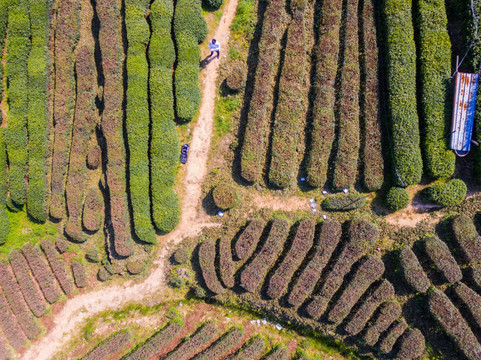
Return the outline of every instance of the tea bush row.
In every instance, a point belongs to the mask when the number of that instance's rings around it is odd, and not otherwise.
[[[373,323],[369,325],[366,331],[364,336],[364,340],[368,345],[373,346],[377,343],[381,334],[388,329],[391,324],[398,318],[401,316],[402,312],[401,306],[395,301],[389,301],[381,305],[379,312],[376,318]]]
[[[55,35],[55,80],[54,103],[53,113],[55,121],[51,182],[51,190],[50,215],[57,219],[63,219],[65,216],[65,179],[67,171],[71,146],[72,126],[73,126],[75,103],[75,71],[74,66],[75,62],[74,51],[78,43],[80,36],[80,0],[67,0],[60,2],[57,11],[57,20]]]
[[[41,247],[46,256],[52,270],[64,293],[68,295],[72,293],[74,289],[73,281],[70,274],[68,273],[66,265],[63,259],[59,255],[56,250],[54,245],[50,240],[43,239],[41,242]]]
[[[335,132],[335,117],[334,113],[335,99],[335,86],[338,64],[338,54],[340,46],[339,42],[342,12],[342,0],[323,1],[322,10],[323,17],[318,30],[319,43],[316,45],[315,56],[315,68],[314,87],[316,90],[313,111],[313,127],[311,137],[311,141],[307,166],[307,181],[311,186],[322,187],[326,183],[329,159],[334,138]]]
[[[202,274],[205,284],[209,290],[216,294],[222,293],[225,289],[219,281],[217,277],[215,266],[216,251],[215,246],[215,242],[211,240],[206,240],[199,246],[199,263]]]
[[[408,328],[399,341],[399,348],[397,356],[402,359],[415,359],[420,357],[424,353],[425,347],[425,339],[420,330],[416,329]]]
[[[404,333],[408,326],[404,319],[399,319],[388,331],[385,337],[381,339],[379,344],[379,348],[382,352],[386,354],[391,352],[394,346],[398,340]]]
[[[455,216],[452,220],[452,230],[453,238],[459,247],[460,253],[467,264],[481,263],[481,236],[477,232],[475,225],[471,219],[465,215],[461,214],[462,215]]]
[[[105,340],[103,341],[82,358],[80,360],[100,360],[107,359],[111,355],[121,350],[130,340],[130,333],[127,331],[122,330],[122,331],[117,332]]]
[[[286,348],[282,346],[277,346],[267,354],[264,358],[266,360],[288,360],[289,358],[289,354]]]
[[[99,189],[96,187],[88,190],[84,200],[82,217],[82,221],[83,225],[88,231],[95,232],[99,230],[102,223],[103,213],[104,204],[103,197]]]
[[[175,59],[175,49],[171,34],[171,26],[174,10],[173,0],[156,0],[151,4],[150,9],[151,34],[148,52],[148,60],[150,65],[149,86],[150,94],[151,128],[150,158],[151,168],[152,217],[155,227],[162,232],[169,232],[177,226],[180,216],[179,200],[173,188],[179,160],[180,152],[179,138],[174,121],[175,117],[172,70]]]
[[[220,360],[241,342],[244,333],[242,329],[235,327],[227,332],[222,336],[213,344],[201,353],[196,356],[191,359],[193,360]]]
[[[190,338],[186,338],[178,347],[167,355],[163,360],[185,360],[189,359],[213,338],[217,334],[218,330],[213,322],[207,322],[198,329]]]
[[[219,270],[221,279],[223,283],[227,288],[231,288],[235,285],[234,281],[234,277],[236,269],[235,263],[232,258],[231,245],[231,241],[225,238],[219,240],[219,262],[220,268]]]
[[[362,206],[366,203],[367,199],[365,195],[357,193],[347,194],[347,195],[343,194],[335,195],[327,197],[322,203],[322,207],[327,210],[336,211],[347,211],[356,209]]]
[[[431,283],[423,269],[420,264],[416,256],[412,250],[407,246],[400,250],[399,259],[403,275],[405,280],[412,289],[417,292],[425,293],[431,285]]]
[[[4,127],[0,127],[0,245],[2,245],[6,242],[8,235],[10,231],[10,222],[8,218],[5,204],[7,203],[8,185],[7,162],[6,145],[4,137],[5,135]]]
[[[265,346],[265,342],[260,337],[256,336],[248,341],[237,353],[226,358],[226,360],[252,360],[256,359],[264,352]]]
[[[18,324],[13,313],[11,311],[4,295],[1,291],[0,293],[0,326],[4,332],[5,336],[14,349],[19,350],[26,344],[27,340],[22,330]]]
[[[259,219],[251,220],[237,240],[234,245],[235,254],[239,260],[243,260],[249,258],[255,250],[259,241],[265,226],[265,222]]]
[[[87,286],[88,284],[87,275],[85,267],[82,263],[77,261],[73,261],[71,265],[71,267],[75,284],[78,288],[82,288]]]
[[[265,149],[268,136],[268,131],[270,115],[267,112],[267,106],[273,85],[280,54],[279,50],[280,46],[280,41],[284,31],[282,11],[285,5],[285,0],[274,0],[267,3],[266,9],[264,13],[261,33],[258,46],[259,49],[252,94],[249,105],[243,142],[241,152],[241,175],[247,182],[254,182],[260,180],[264,159]]]
[[[439,272],[441,272],[443,276],[448,282],[453,284],[461,280],[463,276],[461,270],[455,260],[445,242],[441,241],[440,239],[435,236],[431,236],[424,239],[423,244],[427,255]]]
[[[454,291],[458,299],[460,300],[461,306],[468,310],[471,315],[474,322],[478,328],[481,327],[481,309],[480,305],[481,303],[481,296],[479,295],[473,290],[461,282],[454,285]]]

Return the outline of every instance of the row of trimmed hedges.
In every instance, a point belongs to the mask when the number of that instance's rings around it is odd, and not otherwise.
[[[307,166],[307,180],[310,185],[316,187],[322,187],[326,183],[329,158],[335,134],[335,117],[334,113],[335,99],[335,83],[338,65],[338,54],[340,46],[339,42],[343,0],[333,0],[331,1],[324,1],[322,7],[322,21],[318,29],[319,44],[317,46],[315,51],[316,59],[314,85],[316,90],[313,111],[313,125],[309,155]]]
[[[114,249],[117,254],[124,257],[130,256],[133,252],[133,243],[131,238],[129,212],[127,203],[126,184],[125,146],[123,135],[123,116],[122,112],[123,96],[123,78],[122,73],[123,65],[122,58],[123,54],[121,16],[117,0],[106,0],[98,3],[96,9],[100,21],[99,42],[102,55],[102,66],[105,82],[103,90],[104,108],[101,124],[101,129],[105,138],[108,157],[107,162],[106,176],[109,195],[114,244]]]
[[[16,203],[22,205],[25,203],[26,191],[26,185],[27,161],[28,156],[27,147],[27,122],[28,82],[27,71],[30,48],[30,24],[28,12],[28,7],[25,0],[9,8],[8,19],[8,36],[5,72],[7,77],[8,103],[9,108],[8,119],[8,125],[5,136],[9,162],[9,187],[11,199]]]
[[[102,194],[97,186],[92,188],[90,188],[85,196],[83,207],[82,220],[83,225],[88,231],[95,232],[99,230],[103,219],[103,215],[104,203]]]
[[[6,242],[8,235],[10,231],[10,222],[7,215],[6,205],[8,190],[7,158],[5,139],[4,140],[5,131],[5,127],[0,127],[0,245],[2,245]],[[0,89],[2,87],[0,83]],[[1,96],[1,90],[0,93]]]
[[[55,282],[54,277],[51,270],[45,261],[42,255],[37,247],[31,244],[27,243],[22,247],[22,252],[25,257],[34,276],[46,300],[51,304],[56,302],[60,297],[61,293],[58,287]]]
[[[461,282],[454,285],[454,291],[461,303],[469,312],[478,328],[481,327],[481,296],[473,290]]]
[[[419,122],[417,111],[416,88],[416,50],[412,17],[412,2],[408,0],[384,0],[382,9],[384,24],[387,72],[388,114],[390,122],[391,144],[393,156],[393,178],[396,185],[405,186],[416,184],[420,182],[423,171],[423,166],[420,145]]]
[[[384,264],[379,258],[373,256],[367,256],[359,267],[334,305],[328,315],[329,322],[340,323],[350,312],[353,307],[363,294],[369,287],[373,283],[383,275],[385,269]]]
[[[86,240],[86,236],[82,231],[81,221],[82,207],[87,186],[86,175],[87,168],[86,159],[88,152],[89,142],[94,133],[97,120],[95,100],[96,94],[96,81],[94,52],[91,47],[84,45],[78,49],[76,57],[76,65],[75,70],[77,75],[75,113],[75,117],[73,128],[71,151],[66,187],[66,197],[68,213],[68,220],[64,231],[73,239],[78,242],[82,242]]]
[[[54,137],[51,182],[51,192],[50,215],[57,219],[62,219],[65,215],[65,181],[67,166],[69,162],[72,128],[74,115],[75,95],[75,75],[74,62],[75,64],[74,52],[80,36],[80,0],[65,0],[60,3],[57,10],[57,20],[55,35],[55,92],[54,103],[55,135]]]
[[[408,326],[408,325],[404,319],[399,319],[388,331],[385,337],[381,340],[379,344],[379,348],[382,352],[386,354],[392,351],[393,348],[400,336],[404,333]]]
[[[28,265],[20,251],[15,249],[10,252],[9,257],[10,264],[24,298],[32,313],[37,317],[41,317],[46,314],[47,309],[45,301],[31,274],[30,276]]]
[[[63,258],[61,258],[55,248],[54,244],[50,240],[43,239],[40,246],[45,254],[51,268],[57,280],[65,294],[69,295],[73,292],[74,288],[73,280],[67,270],[67,268]]]
[[[290,305],[295,306],[301,305],[312,292],[332,254],[340,241],[342,232],[341,224],[334,220],[325,220],[321,226],[321,230],[319,234],[319,238],[316,245],[316,250],[312,258],[297,278],[296,282],[288,296],[287,300]]]
[[[0,261],[0,285],[11,309],[15,315],[18,322],[27,338],[31,340],[37,337],[41,331],[34,319],[31,312],[24,301],[19,287],[14,276],[9,270],[6,264]]]
[[[269,174],[269,182],[279,188],[285,188],[291,186],[295,177],[295,167],[297,163],[297,152],[298,138],[303,115],[303,101],[304,97],[303,85],[306,69],[306,53],[305,30],[304,11],[306,4],[305,0],[291,3],[292,20],[287,29],[287,41],[284,50],[284,56],[283,65],[279,81],[278,101],[275,113]]]
[[[86,355],[81,358],[81,360],[102,360],[106,359],[111,355],[121,350],[130,340],[130,332],[123,330],[114,334],[107,339],[103,341],[93,349]]]
[[[225,359],[228,360],[252,360],[256,359],[264,352],[265,346],[265,342],[260,337],[256,336],[247,342],[236,354]]]
[[[376,191],[380,189],[384,181],[384,160],[382,155],[381,126],[382,119],[379,110],[379,98],[380,94],[379,85],[378,50],[377,38],[375,22],[375,11],[373,1],[369,0],[361,0],[362,14],[361,21],[362,25],[360,62],[361,66],[361,109],[360,118],[362,130],[364,134],[364,146],[361,150],[362,174],[362,179],[364,187],[369,191]]]
[[[143,242],[152,244],[156,243],[156,235],[151,219],[150,206],[149,175],[149,130],[150,122],[148,98],[148,84],[149,68],[145,52],[150,36],[150,29],[145,17],[150,2],[146,0],[141,1],[127,0],[125,4],[125,21],[128,45],[126,63],[127,75],[126,104],[126,125],[129,155],[128,162],[129,169],[128,173],[130,200],[132,207],[133,228],[137,237]]]
[[[426,253],[428,257],[432,262],[438,270],[444,277],[448,282],[453,284],[461,280],[463,276],[461,270],[456,262],[449,249],[445,242],[441,240],[436,236],[431,236],[424,239],[423,243]]]
[[[198,352],[200,348],[206,344],[216,335],[218,330],[216,326],[213,322],[208,322],[203,325],[190,337],[185,339],[178,347],[167,355],[163,360],[186,360],[192,357],[196,353]]]
[[[202,274],[205,284],[209,290],[216,294],[222,293],[225,289],[220,282],[217,277],[215,266],[216,249],[215,241],[208,239],[200,244],[198,256],[199,256],[199,263]]]
[[[157,0],[151,3],[149,17],[151,24],[151,34],[148,52],[148,58],[150,66],[149,85],[150,94],[151,128],[150,158],[151,170],[152,216],[155,227],[161,232],[169,232],[177,226],[180,216],[180,209],[177,195],[173,189],[180,155],[180,146],[178,134],[175,127],[175,116],[172,71],[175,59],[175,49],[171,34],[171,24],[174,10],[172,0]]]
[[[145,360],[149,359],[170,343],[175,337],[182,330],[182,326],[176,322],[171,322],[164,327],[164,328],[157,332],[153,335],[146,341],[123,359],[124,360]]]
[[[376,226],[363,220],[359,220],[350,222],[348,230],[348,240],[329,272],[324,279],[321,287],[306,308],[308,315],[313,318],[319,318],[324,312],[331,298],[340,287],[343,281],[344,277],[350,270],[353,264],[371,249],[378,237],[379,233]]]
[[[394,297],[395,292],[392,284],[388,280],[383,280],[381,284],[374,290],[372,292],[361,305],[350,319],[345,328],[346,332],[351,335],[355,335],[362,331],[365,326],[376,310],[380,304]]]
[[[313,245],[315,225],[312,219],[303,219],[300,223],[297,229],[296,234],[289,249],[284,258],[268,281],[267,294],[272,300],[280,297],[286,289],[294,274]]]
[[[239,260],[243,260],[248,258],[252,255],[255,250],[260,239],[266,224],[263,220],[255,219],[251,220],[237,240],[234,245],[234,251],[236,256]]]
[[[273,0],[268,2],[264,13],[261,34],[259,41],[258,48],[259,49],[252,96],[251,97],[246,122],[246,127],[241,152],[241,175],[247,182],[254,182],[260,180],[264,161],[265,148],[268,136],[270,115],[267,112],[267,106],[276,73],[280,55],[280,41],[284,31],[283,10],[285,6],[285,0]]]
[[[410,247],[406,246],[400,250],[399,259],[403,275],[405,280],[408,284],[414,291],[424,293],[428,290],[431,285],[431,283],[423,269],[420,264],[416,256]]]
[[[469,269],[469,274],[472,282],[480,289],[481,289],[481,265],[479,264],[475,265],[472,265]]]
[[[429,309],[432,315],[440,325],[444,331],[453,341],[459,348],[464,355],[469,359],[479,359],[481,352],[481,346],[467,323],[457,308],[445,294],[437,289],[433,289],[428,298],[429,305]]]
[[[11,311],[9,307],[6,299],[0,290],[0,325],[7,339],[12,347],[19,350],[26,344],[27,340],[25,336],[17,322],[14,315]]]
[[[359,103],[360,73],[359,59],[358,16],[359,7],[358,0],[350,0],[347,4],[346,13],[344,55],[341,78],[341,94],[338,125],[339,123],[339,129],[335,161],[333,175],[333,185],[335,189],[348,188],[355,184],[357,171],[360,145]]]
[[[201,353],[196,356],[191,359],[193,360],[220,360],[234,348],[239,345],[243,337],[244,331],[236,327],[234,327],[227,332],[222,336],[213,344]]]
[[[234,278],[236,267],[234,262],[232,258],[231,245],[231,241],[225,237],[219,240],[219,264],[220,266],[219,271],[221,279],[224,285],[228,288],[232,288],[235,284]]]
[[[458,248],[466,264],[470,264],[481,263],[481,236],[477,232],[476,228],[472,219],[465,215],[461,214],[462,215],[455,216],[452,220],[452,230],[453,238],[459,247]]]
[[[282,346],[277,346],[272,350],[270,351],[268,355],[267,355],[262,359],[267,360],[288,360],[289,356],[289,354],[286,348]]]
[[[455,155],[448,147],[448,139],[446,135],[449,131],[451,101],[449,97],[449,84],[448,80],[451,76],[451,43],[447,28],[447,18],[444,0],[419,0],[417,4],[417,18],[415,23],[419,41],[419,51],[418,55],[419,65],[419,81],[421,88],[420,106],[422,117],[422,146],[424,164],[427,174],[432,178],[450,177],[455,171]]]
[[[48,86],[50,82],[49,75],[49,56],[48,45],[50,34],[50,10],[51,2],[47,0],[29,0],[29,12],[30,16],[32,48],[28,60],[28,101],[27,116],[28,138],[28,177],[27,200],[27,210],[30,216],[40,222],[46,222],[48,213],[47,196],[47,188],[48,184],[47,173],[48,129],[47,125],[49,115]]]
[[[424,353],[425,347],[425,339],[423,335],[419,329],[410,329],[406,330],[406,331],[400,339],[399,344],[399,349],[397,354],[399,358],[404,359],[415,359],[420,357]]]
[[[336,211],[347,211],[356,209],[362,206],[366,203],[367,199],[365,195],[359,193],[343,194],[339,194],[327,197],[322,203],[322,207],[327,210]]]
[[[85,267],[82,263],[77,261],[73,261],[71,265],[72,272],[75,283],[78,288],[82,288],[87,286],[88,284],[87,275]]]
[[[373,323],[368,327],[364,335],[364,341],[370,346],[374,346],[378,341],[381,334],[388,329],[391,324],[398,318],[402,315],[402,311],[401,307],[398,302],[394,301],[389,301],[383,304],[382,304],[377,317]]]
[[[175,41],[177,49],[177,65],[174,76],[175,86],[175,95],[176,117],[182,121],[191,121],[196,115],[200,106],[201,96],[199,83],[200,61],[201,54],[198,44],[205,40],[207,33],[207,26],[201,12],[201,0],[180,0],[176,2],[174,17],[174,29]]]
[[[283,219],[277,218],[272,221],[268,237],[259,253],[255,254],[253,259],[243,270],[240,276],[240,285],[246,290],[253,293],[263,281],[269,269],[276,261],[281,252],[285,242],[289,233],[289,223]]]

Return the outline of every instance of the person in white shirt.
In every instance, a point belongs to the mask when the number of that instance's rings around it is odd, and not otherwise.
[[[220,54],[220,43],[215,40],[217,39],[212,39],[209,43],[208,45],[211,52],[209,56],[210,58],[216,51],[217,55],[217,58],[219,58]]]

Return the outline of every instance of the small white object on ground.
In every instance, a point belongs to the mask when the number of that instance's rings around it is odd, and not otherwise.
[[[182,302],[179,302],[179,307],[182,307],[183,306]]]
[[[251,324],[255,324],[257,322],[255,320],[251,320],[250,322]]]
[[[305,182],[307,180],[303,177],[301,177],[300,180],[301,182]]]
[[[381,251],[381,248],[379,247],[377,247],[377,251]]]
[[[312,209],[312,213],[314,214],[318,211],[316,209]]]
[[[222,211],[218,211],[217,215],[220,217],[223,217],[224,215]]]
[[[316,199],[313,198],[309,199],[309,202],[312,204],[315,200]]]
[[[325,190],[323,190],[322,193],[323,195],[327,195],[329,193]]]
[[[349,190],[346,188],[344,188],[343,191],[344,193],[348,193]]]
[[[327,217],[328,216],[324,215],[322,216],[325,221],[327,218]]]
[[[263,320],[262,318],[262,322],[264,325],[267,324],[267,321],[265,317]]]
[[[276,324],[276,328],[277,330],[281,330],[282,328],[283,327],[279,324]]]

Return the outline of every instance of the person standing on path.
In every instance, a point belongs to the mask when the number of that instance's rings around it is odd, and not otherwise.
[[[220,54],[220,43],[215,40],[217,39],[212,39],[209,43],[208,45],[211,52],[209,56],[210,57],[212,56],[215,51],[217,54],[217,58],[219,58]]]

